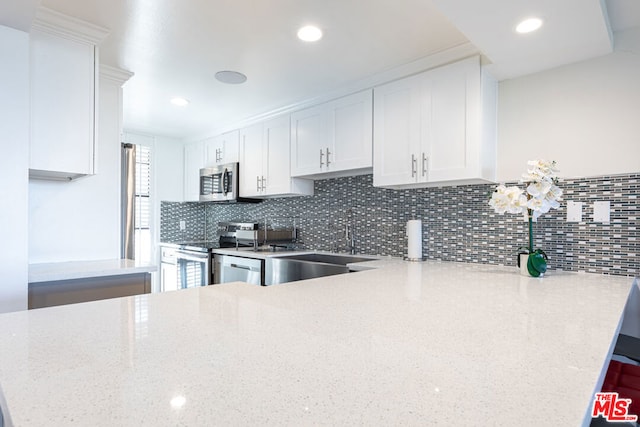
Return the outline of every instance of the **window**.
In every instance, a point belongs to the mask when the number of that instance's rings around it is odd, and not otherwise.
[[[150,174],[151,170],[151,152],[150,147],[136,144],[136,172],[135,195],[135,217],[134,221],[135,237],[135,259],[144,262],[150,262],[152,253],[151,246],[151,229],[150,225],[151,209],[151,196],[150,192],[151,184]]]

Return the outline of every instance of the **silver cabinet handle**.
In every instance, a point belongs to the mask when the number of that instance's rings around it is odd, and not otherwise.
[[[425,177],[428,171],[428,165],[429,157],[425,156],[425,153],[422,153],[422,176]]]
[[[323,165],[324,165],[323,160],[324,153],[322,149],[320,149],[320,167],[321,169]]]
[[[260,190],[260,177],[258,176],[256,176],[257,182],[256,190],[259,192]]]
[[[261,181],[261,187],[262,191],[266,191],[266,180],[263,175]]]
[[[414,154],[412,154],[411,157],[411,176],[414,177],[416,176],[417,170],[416,172],[417,164],[417,160]]]
[[[330,154],[332,154],[329,150],[328,146],[326,149],[326,162],[327,168],[331,162],[330,162],[329,158]]]

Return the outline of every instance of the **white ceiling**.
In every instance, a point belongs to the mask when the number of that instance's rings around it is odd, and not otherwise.
[[[100,47],[101,62],[136,73],[125,85],[124,124],[128,129],[182,139],[202,137],[244,120],[308,99],[345,91],[372,76],[455,47],[472,43],[484,54],[498,78],[509,78],[604,54],[611,51],[612,42],[609,29],[622,30],[640,25],[640,0],[607,0],[606,8],[600,0],[407,0],[393,2],[388,0],[273,0],[269,1],[243,0],[226,1],[220,0],[3,0],[0,4],[0,24],[27,30],[38,4],[110,29],[110,34]],[[546,22],[541,31],[524,37],[513,34],[512,29],[518,19],[534,13],[542,16]],[[295,38],[298,27],[312,22],[323,29],[326,37],[314,44],[307,44]],[[227,85],[214,80],[214,74],[221,70],[237,70],[247,75],[248,81],[241,85]],[[173,96],[183,96],[192,102],[185,108],[175,107],[168,102]]]

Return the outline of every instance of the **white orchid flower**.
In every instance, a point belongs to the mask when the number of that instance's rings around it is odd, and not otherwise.
[[[544,180],[543,181],[533,182],[527,187],[527,193],[531,195],[532,197],[536,198],[541,197],[545,197],[551,188],[552,187],[552,183],[548,181]]]
[[[563,192],[557,185],[557,174],[556,161],[536,160],[532,160],[527,163],[529,167],[526,173],[523,174],[520,182],[527,184],[524,191],[516,186],[507,187],[503,184],[498,185],[489,202],[496,212],[502,214],[506,212],[518,214],[531,210],[533,219],[537,219],[541,214],[546,213],[551,209],[556,209],[560,207],[560,203]]]

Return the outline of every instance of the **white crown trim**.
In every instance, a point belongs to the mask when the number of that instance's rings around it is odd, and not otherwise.
[[[134,73],[123,69],[103,64],[100,64],[99,69],[99,73],[100,77],[117,84],[121,86],[129,80],[134,74]]]
[[[265,120],[318,105],[358,92],[372,88],[438,67],[481,54],[477,47],[468,42],[448,48],[397,67],[394,67],[358,81],[354,83],[314,98],[307,99],[256,115],[238,121],[220,124],[215,130],[186,139],[185,141],[197,141],[233,130],[246,127]]]
[[[39,7],[36,12],[36,16],[32,24],[32,29],[77,41],[95,45],[98,45],[106,38],[109,33],[108,29],[61,13],[45,7]]]

